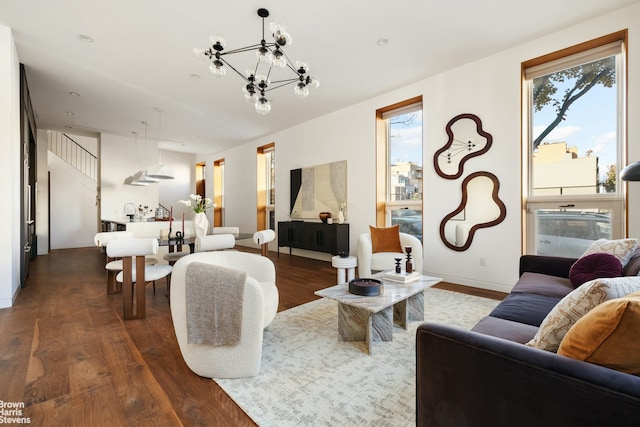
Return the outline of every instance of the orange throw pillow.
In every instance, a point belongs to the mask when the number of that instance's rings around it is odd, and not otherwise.
[[[562,341],[558,350],[558,354],[600,365],[631,374],[640,375],[640,313],[640,293],[635,293],[627,297],[610,300],[596,306],[571,327]]]
[[[399,230],[399,225],[386,228],[378,228],[370,226],[369,225],[372,242],[372,253],[383,252],[397,252],[402,253],[403,251],[400,241]]]

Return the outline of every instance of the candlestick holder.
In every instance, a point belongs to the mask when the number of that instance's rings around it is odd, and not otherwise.
[[[402,258],[394,258],[396,264],[395,265],[395,273],[400,274],[401,272],[401,264]]]
[[[405,251],[407,255],[406,257],[405,270],[407,274],[413,272],[413,264],[411,258],[412,247],[407,246],[406,248],[405,246]]]

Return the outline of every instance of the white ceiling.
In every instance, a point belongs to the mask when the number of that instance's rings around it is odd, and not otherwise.
[[[131,136],[133,131],[144,136],[143,122],[147,121],[149,141],[158,140],[165,150],[209,154],[281,130],[521,43],[630,4],[638,0],[538,0],[532,3],[510,0],[400,0],[395,2],[378,0],[328,0],[309,2],[290,0],[246,0],[240,1],[202,0],[3,0],[0,4],[0,24],[12,28],[20,62],[25,65],[38,127],[83,135],[105,132]],[[256,12],[261,6],[270,10],[270,20],[287,26],[294,43],[285,50],[290,58],[305,60],[322,84],[305,99],[296,99],[291,86],[271,91],[272,111],[261,117],[243,100],[241,79],[230,71],[222,81],[209,74],[206,63],[197,60],[192,53],[194,47],[208,47],[209,36],[220,34],[227,40],[227,50],[260,42],[261,21]],[[94,38],[93,44],[79,40],[80,33]],[[381,37],[390,40],[384,47],[376,43]]]

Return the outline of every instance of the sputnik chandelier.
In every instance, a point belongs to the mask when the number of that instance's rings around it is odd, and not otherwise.
[[[297,97],[303,98],[308,96],[310,88],[317,88],[320,84],[316,77],[308,75],[308,65],[302,61],[291,62],[283,50],[283,47],[291,45],[292,41],[291,37],[284,27],[273,22],[269,25],[274,42],[266,42],[265,37],[265,20],[269,15],[269,10],[261,8],[256,12],[262,20],[262,38],[259,44],[252,45],[236,49],[225,51],[225,42],[220,36],[214,36],[210,38],[211,47],[207,49],[195,48],[194,53],[196,57],[203,60],[210,61],[209,70],[215,76],[221,78],[227,74],[227,67],[231,69],[245,81],[245,85],[242,89],[247,102],[254,105],[257,112],[262,115],[266,115],[271,109],[271,104],[265,93],[287,85],[294,85],[294,92]],[[242,73],[228,62],[227,58],[232,54],[255,51],[257,58],[255,68]],[[287,70],[288,74],[292,73],[293,77],[270,81],[273,68]]]

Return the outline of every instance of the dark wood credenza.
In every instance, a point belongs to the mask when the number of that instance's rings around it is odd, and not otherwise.
[[[278,252],[280,247],[289,247],[290,251],[294,248],[329,253],[337,256],[341,252],[349,253],[349,225],[345,223],[343,224],[329,224],[318,222],[292,221],[283,221],[278,223]]]

